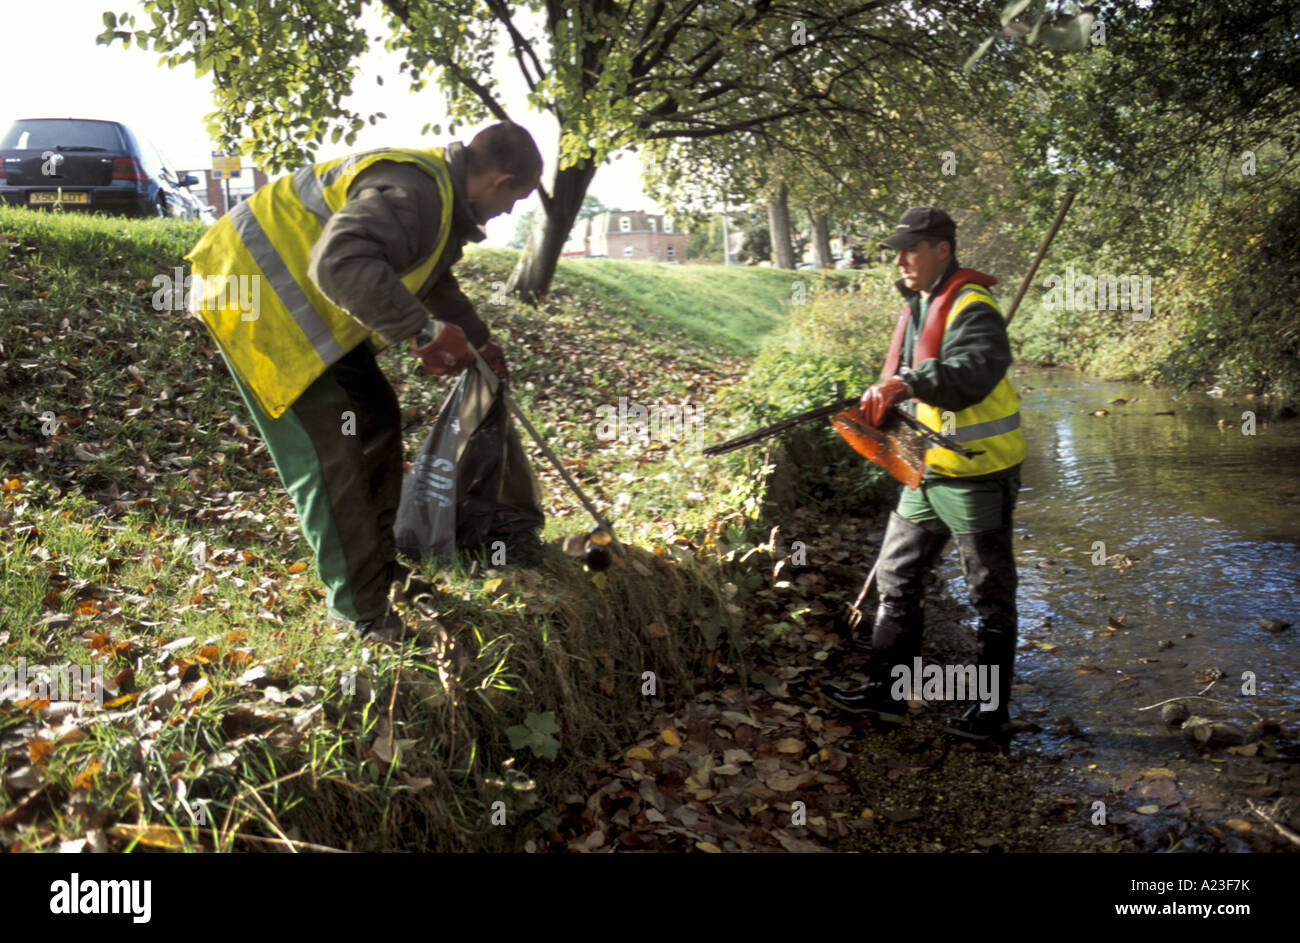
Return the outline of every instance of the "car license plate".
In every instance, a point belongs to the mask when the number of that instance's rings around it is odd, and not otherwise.
[[[34,191],[29,193],[29,204],[51,204],[59,202],[81,204],[89,204],[89,193],[82,191],[62,191],[61,196],[59,191]]]

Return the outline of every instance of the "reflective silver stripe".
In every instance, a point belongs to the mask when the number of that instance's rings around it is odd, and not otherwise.
[[[382,148],[353,155],[334,167],[324,172],[319,181],[322,188],[327,188],[332,185],[361,160],[378,154],[398,153],[411,158],[427,168],[445,183],[450,184],[441,167],[421,155],[403,151],[395,151],[389,148]]]
[[[349,156],[339,164],[325,171],[320,180],[322,187],[327,189],[363,158],[377,154],[389,152],[390,148],[381,148]]]
[[[991,437],[1012,431],[1020,427],[1020,415],[1018,411],[1008,416],[1000,419],[981,422],[959,428],[947,435],[958,442],[966,442]]]
[[[236,205],[229,214],[239,236],[267,278],[272,289],[286,307],[325,364],[331,364],[344,356],[345,352],[305,295],[245,200]]]
[[[329,219],[331,213],[325,199],[322,187],[311,164],[297,170],[293,177],[295,187],[302,204],[319,219],[322,225]]]

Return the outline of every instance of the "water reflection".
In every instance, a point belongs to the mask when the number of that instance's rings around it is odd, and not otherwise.
[[[1208,671],[1221,669],[1234,694],[1243,670],[1260,678],[1260,704],[1297,695],[1300,659],[1294,642],[1300,619],[1300,421],[1266,422],[1257,416],[1254,436],[1241,434],[1242,415],[1253,404],[1126,383],[1099,381],[1061,370],[1021,370],[1013,378],[1021,397],[1028,452],[1016,518],[1022,638],[1016,669],[1026,687],[1016,693],[1021,707],[1074,716],[1097,743],[1132,749],[1135,732],[1161,733],[1152,714],[1135,714],[1134,708],[1168,697],[1196,693]],[[966,599],[954,553],[949,552],[942,571],[957,598]],[[1297,623],[1297,628],[1271,635],[1258,627],[1261,616]],[[1107,631],[1108,619],[1123,617],[1123,628]]]

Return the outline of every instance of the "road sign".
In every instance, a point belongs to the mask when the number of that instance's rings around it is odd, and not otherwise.
[[[241,159],[240,155],[228,156],[212,152],[212,166],[211,175],[213,179],[227,179],[240,177],[241,165]]]

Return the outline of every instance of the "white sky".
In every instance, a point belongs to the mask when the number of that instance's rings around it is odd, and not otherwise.
[[[171,69],[156,64],[161,54],[135,46],[97,46],[94,39],[103,29],[102,12],[134,12],[140,29],[148,20],[135,0],[0,0],[0,128],[20,117],[84,117],[123,121],[150,138],[181,171],[209,168],[213,147],[204,129],[203,116],[212,111],[211,76],[195,77],[192,62]],[[319,161],[379,146],[440,146],[450,139],[419,136],[425,122],[446,123],[442,94],[434,82],[418,95],[410,92],[407,77],[396,72],[401,56],[382,49],[383,25],[371,7],[364,21],[372,37],[372,49],[364,55],[348,106],[363,115],[382,110],[388,117],[360,131],[353,146],[323,144],[316,156]],[[528,109],[526,87],[513,56],[498,56],[499,99],[509,114],[533,133],[545,159],[547,188],[556,165],[558,129],[552,116]],[[588,192],[607,205],[630,210],[663,211],[641,188],[639,154],[627,152],[599,169]],[[509,215],[488,222],[486,245],[503,246],[512,236],[519,216],[538,203],[535,195]],[[457,129],[456,139],[468,142],[477,127]],[[379,87],[375,75],[383,75],[385,84]],[[202,186],[192,188],[202,198]]]

